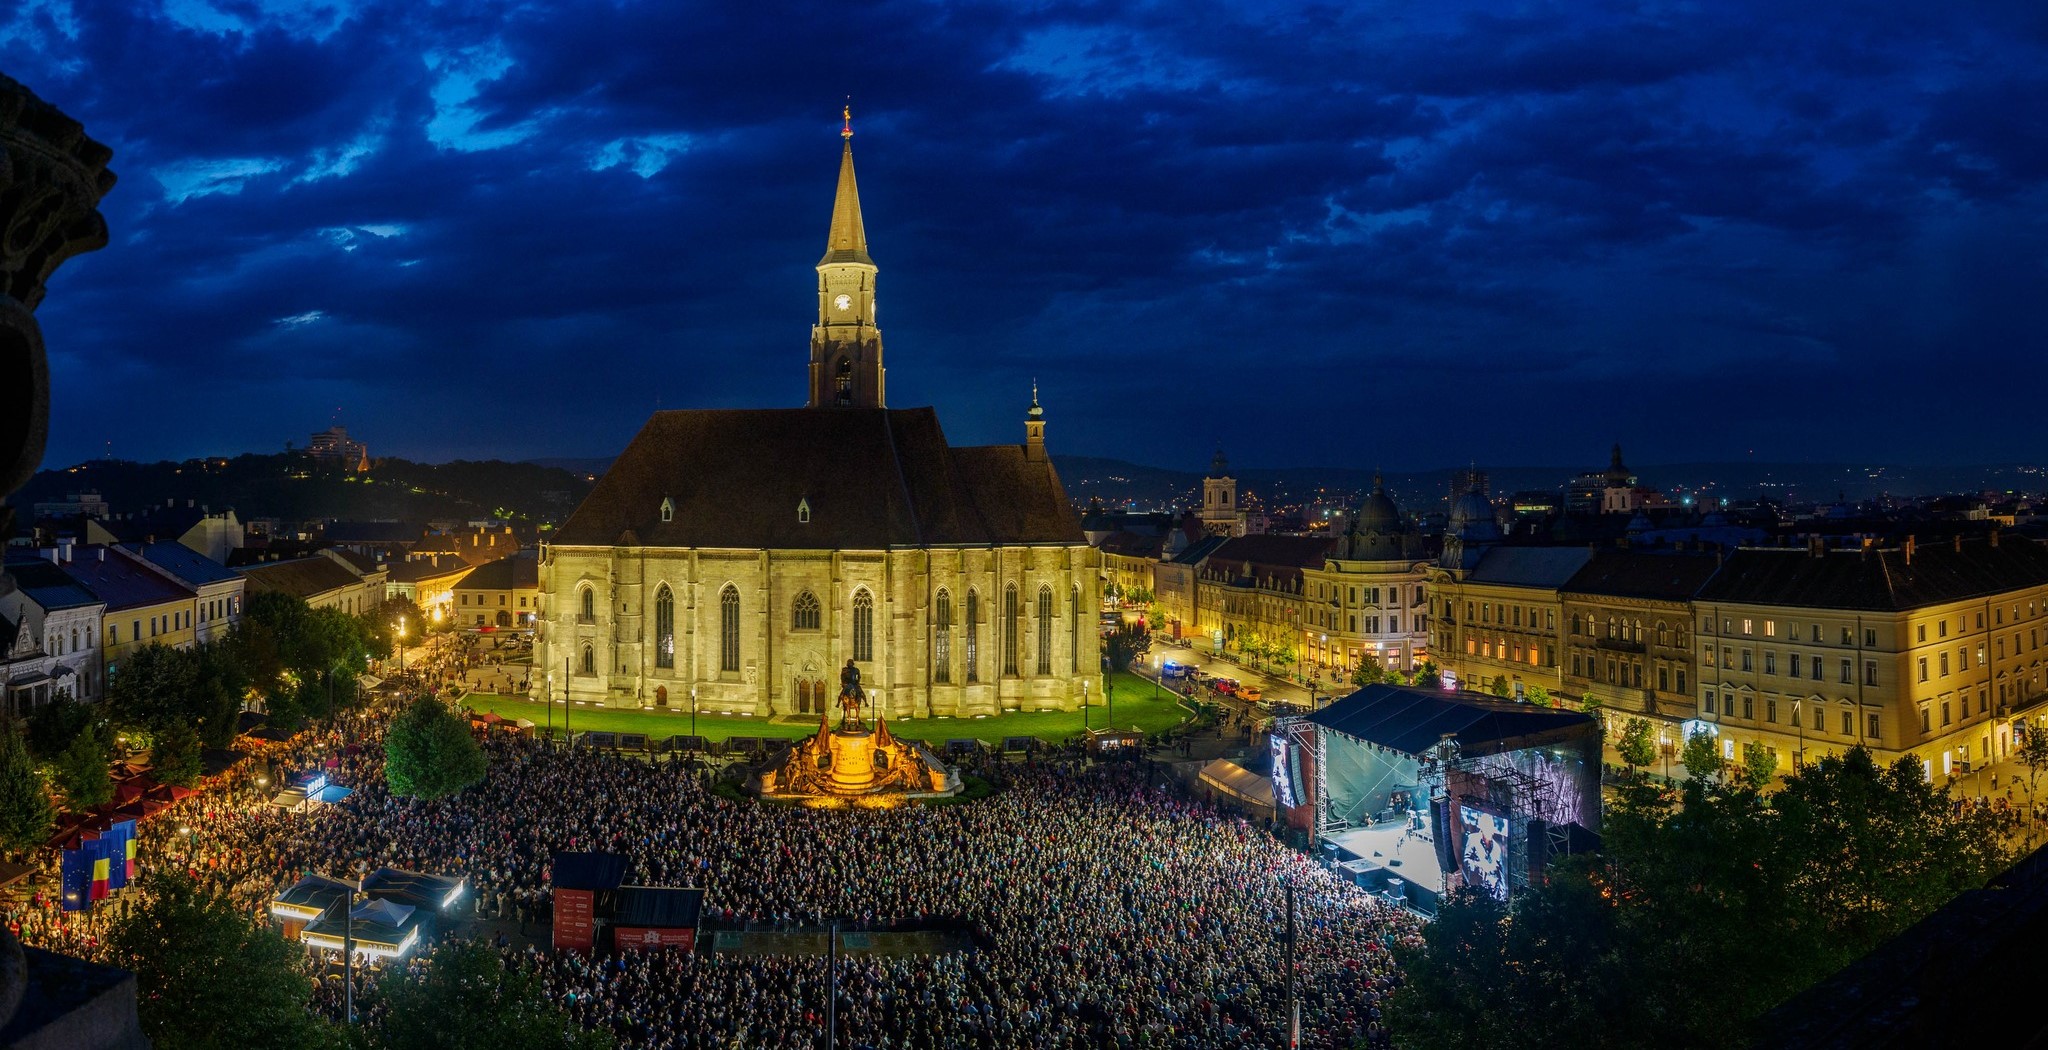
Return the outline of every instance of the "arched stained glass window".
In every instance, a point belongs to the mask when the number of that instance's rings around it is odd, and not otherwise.
[[[670,588],[664,584],[658,590],[655,601],[655,665],[659,668],[674,668],[674,599]]]
[[[735,586],[729,584],[722,589],[720,597],[720,672],[737,672],[740,668],[740,598]]]

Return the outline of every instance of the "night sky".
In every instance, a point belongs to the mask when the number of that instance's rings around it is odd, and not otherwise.
[[[935,404],[955,444],[1014,441],[1036,376],[1054,450],[1199,470],[1219,439],[1237,464],[1429,467],[1459,463],[1600,465],[1617,439],[1635,463],[1716,458],[1979,462],[2042,458],[2048,259],[2048,3],[1949,3],[1098,3],[320,3],[303,0],[19,0],[0,6],[0,65],[114,148],[120,183],[104,205],[114,242],[61,270],[40,315],[53,356],[52,466],[104,454],[146,459],[278,449],[339,417],[379,455],[510,458],[613,455],[655,408],[798,405],[848,93],[894,407]]]

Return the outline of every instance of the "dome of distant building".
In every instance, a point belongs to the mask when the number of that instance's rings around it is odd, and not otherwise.
[[[1342,555],[1349,560],[1381,560],[1398,559],[1404,554],[1407,529],[1400,510],[1385,490],[1382,476],[1376,473],[1372,491],[1356,508],[1346,529]]]
[[[1499,529],[1492,504],[1484,495],[1474,487],[1454,501],[1448,520],[1448,529],[1450,533],[1468,541],[1480,541],[1498,539]]]

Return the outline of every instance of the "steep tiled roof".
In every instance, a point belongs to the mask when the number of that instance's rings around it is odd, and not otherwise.
[[[137,608],[193,598],[193,590],[153,570],[122,549],[94,545],[76,548],[72,558],[60,568],[105,602],[109,611]]]
[[[1803,548],[1743,548],[1730,554],[1720,572],[1700,591],[1699,601],[1878,611],[1896,611],[1986,597],[2031,586],[2048,585],[2048,548],[2034,541],[2008,535],[1997,540],[1971,538],[1906,548],[1832,550],[1816,555]]]
[[[339,547],[330,547],[321,551],[325,556],[336,559],[359,576],[367,576],[386,571],[388,566],[373,557]]]
[[[865,549],[928,545],[1086,542],[1051,463],[1027,460],[1021,445],[950,449],[932,409],[667,410],[653,416],[554,538],[563,545],[615,545],[628,533],[645,546],[808,549]],[[664,499],[673,502],[672,520],[661,520]],[[799,520],[799,504],[808,507],[809,521]]]
[[[455,585],[457,590],[507,590],[536,588],[538,584],[538,559],[531,556],[515,556],[500,559],[472,569]]]
[[[1702,554],[1658,553],[1603,548],[1559,589],[1571,593],[1682,602],[1690,600],[1713,575],[1720,563],[1716,557]]]
[[[332,559],[318,555],[290,560],[256,565],[237,570],[244,576],[252,590],[275,591],[306,599],[338,589],[361,585],[360,577]]]
[[[130,551],[189,586],[197,586],[237,579],[238,575],[228,568],[181,543],[170,541],[160,541],[153,543],[129,545]]]
[[[18,589],[43,609],[51,611],[102,604],[101,599],[56,566],[43,559],[27,559],[7,561],[6,572],[14,581]]]
[[[1582,547],[1494,547],[1486,550],[1468,577],[1473,582],[1549,588],[1559,587],[1571,579],[1592,557],[1592,551]]]
[[[469,563],[454,555],[447,555],[439,557],[413,558],[389,566],[388,581],[396,583],[415,583],[426,580],[466,573],[470,568]]]
[[[1210,566],[1229,563],[1239,566],[1250,566],[1297,569],[1322,568],[1332,548],[1338,545],[1338,538],[1326,536],[1251,535],[1231,538],[1210,555]]]

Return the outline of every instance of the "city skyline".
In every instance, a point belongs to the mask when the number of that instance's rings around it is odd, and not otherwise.
[[[1044,393],[1054,452],[1174,466],[1221,441],[1241,464],[1435,464],[1469,459],[1585,463],[1618,438],[1644,463],[1742,458],[1911,462],[2022,459],[2036,451],[2020,399],[2043,369],[2022,305],[2040,278],[2044,141],[2015,117],[2035,97],[2048,21],[2023,4],[1949,12],[1523,12],[1093,10],[1023,13],[972,7],[780,16],[592,7],[487,18],[487,4],[436,8],[173,4],[139,13],[33,2],[0,22],[3,65],[112,145],[121,182],[104,202],[113,244],[67,267],[41,319],[54,349],[51,465],[114,454],[144,460],[277,447],[342,413],[381,452],[423,460],[613,455],[655,408],[798,405],[815,254],[827,223],[840,100],[850,90],[897,405],[936,405],[954,441],[1013,440],[1035,377]],[[1943,359],[1968,351],[1995,382],[1929,381]],[[1328,427],[1260,425],[1326,407]]]

